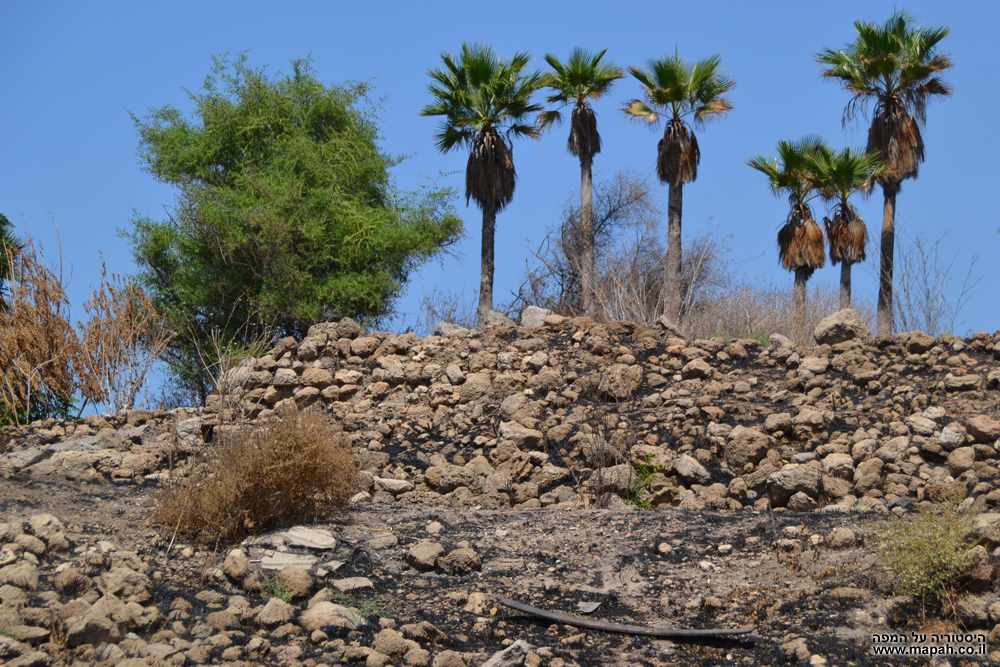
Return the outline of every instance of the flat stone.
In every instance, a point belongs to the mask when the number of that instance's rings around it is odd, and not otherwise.
[[[332,550],[336,548],[336,540],[330,531],[302,526],[296,526],[283,533],[284,536],[290,546],[321,550]]]
[[[354,630],[364,625],[364,619],[350,608],[327,601],[320,601],[301,614],[300,624],[307,631],[311,632],[332,626]]]
[[[261,568],[267,570],[275,570],[279,571],[290,566],[300,567],[304,570],[309,570],[318,562],[319,558],[313,555],[297,554],[285,552],[276,552],[262,558],[260,564]]]
[[[331,580],[331,585],[338,590],[343,593],[357,590],[373,588],[374,586],[372,581],[365,577],[350,577],[350,578]]]

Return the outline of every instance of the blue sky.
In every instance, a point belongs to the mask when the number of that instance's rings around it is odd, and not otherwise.
[[[727,119],[698,132],[702,155],[697,181],[684,189],[684,228],[689,234],[710,224],[734,239],[734,259],[757,257],[746,269],[766,281],[792,281],[776,262],[775,234],[786,213],[786,204],[768,195],[762,177],[743,163],[756,153],[771,154],[777,141],[817,132],[839,146],[864,144],[867,125],[840,127],[847,94],[821,78],[812,56],[823,46],[839,47],[852,38],[854,19],[884,21],[897,5],[891,2],[655,3],[623,12],[610,3],[304,2],[6,2],[0,2],[0,210],[22,229],[25,220],[50,259],[57,255],[52,217],[58,222],[75,318],[99,275],[99,252],[112,272],[133,272],[129,247],[114,231],[128,224],[132,211],[161,218],[174,193],[142,171],[136,157],[137,137],[129,115],[168,104],[187,108],[185,89],[197,90],[211,68],[211,54],[249,50],[251,64],[287,72],[289,61],[310,54],[320,78],[329,83],[370,79],[384,102],[384,150],[412,156],[394,170],[400,188],[413,189],[424,175],[464,170],[466,155],[439,155],[432,142],[437,120],[417,116],[429,101],[427,69],[439,65],[442,51],[457,51],[463,41],[484,41],[506,56],[527,49],[541,68],[545,52],[565,58],[574,46],[608,50],[608,57],[623,67],[673,53],[692,60],[720,52],[726,69],[739,81],[732,96],[737,108]],[[997,221],[989,204],[1000,125],[987,119],[998,104],[993,47],[1000,3],[915,2],[906,5],[921,23],[953,29],[942,48],[956,63],[948,77],[955,95],[931,105],[924,135],[927,159],[916,181],[906,181],[897,201],[897,220],[910,236],[921,232],[933,240],[947,233],[941,249],[949,259],[957,253],[958,283],[974,253],[984,276],[962,316],[961,332],[998,329]],[[531,245],[537,245],[579,186],[578,161],[565,150],[565,128],[537,142],[518,142],[514,155],[519,177],[514,203],[497,218],[496,301],[515,290]],[[609,98],[596,105],[605,150],[595,160],[597,176],[628,167],[653,176],[657,135],[624,120],[617,108],[640,92],[637,83],[623,79]],[[416,318],[421,295],[435,288],[473,291],[478,285],[480,211],[457,202],[468,229],[463,259],[427,265],[413,280],[398,308]],[[871,230],[881,222],[881,194],[858,204]],[[856,270],[854,291],[874,298],[874,279]],[[826,267],[812,279],[835,283],[840,268]],[[462,172],[445,180],[461,190]]]

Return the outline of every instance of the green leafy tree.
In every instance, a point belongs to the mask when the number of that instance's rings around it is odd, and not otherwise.
[[[867,149],[880,155],[888,170],[876,179],[882,187],[884,202],[880,249],[880,273],[877,325],[878,336],[890,336],[893,331],[893,280],[896,197],[904,180],[917,177],[919,165],[925,158],[920,126],[926,123],[926,105],[932,98],[951,95],[951,88],[940,75],[952,66],[950,58],[937,52],[938,45],[950,32],[949,28],[926,28],[916,26],[914,18],[904,11],[897,11],[883,24],[855,21],[856,39],[840,50],[825,49],[816,55],[816,62],[827,67],[821,73],[826,78],[838,81],[852,97],[844,110],[844,123],[872,109]]]
[[[582,283],[583,309],[589,317],[595,314],[594,286],[595,262],[595,232],[593,218],[593,190],[592,171],[593,157],[601,151],[601,138],[597,128],[597,116],[589,103],[609,93],[615,81],[624,77],[624,71],[612,63],[603,60],[606,48],[595,55],[581,48],[574,48],[565,64],[551,53],[544,58],[553,69],[545,75],[544,86],[555,92],[545,99],[549,104],[558,104],[558,108],[545,111],[540,115],[540,128],[544,129],[562,122],[561,108],[573,104],[570,131],[567,147],[571,154],[579,158],[581,170],[581,260],[579,269]]]
[[[684,185],[695,181],[700,160],[700,152],[695,134],[686,119],[690,117],[695,127],[701,127],[710,121],[723,118],[734,108],[727,96],[737,82],[721,69],[721,55],[715,54],[692,64],[675,56],[648,60],[647,69],[629,66],[629,72],[641,83],[645,99],[628,101],[624,109],[627,118],[645,121],[652,127],[657,126],[662,118],[666,118],[664,133],[657,147],[657,173],[660,181],[668,184],[668,233],[665,286],[665,314],[675,325],[679,325],[681,316],[682,272],[681,223]]]
[[[868,237],[867,227],[856,208],[848,199],[856,193],[867,194],[870,190],[874,180],[885,173],[888,168],[883,164],[879,155],[858,149],[847,148],[837,152],[819,151],[814,160],[820,194],[824,200],[835,202],[831,217],[824,217],[823,221],[829,246],[831,264],[841,264],[840,290],[840,305],[842,309],[851,307],[851,269],[853,265],[865,260]]]
[[[777,146],[777,157],[757,156],[747,161],[748,165],[766,175],[770,192],[776,196],[787,196],[790,208],[789,214],[778,232],[779,259],[784,269],[794,271],[793,302],[793,336],[801,340],[806,338],[806,310],[807,282],[815,270],[824,266],[826,257],[822,230],[815,221],[808,202],[818,194],[819,179],[814,162],[819,154],[833,151],[820,137],[809,135],[797,141],[780,141]]]
[[[428,70],[433,82],[428,88],[435,100],[421,111],[421,116],[443,116],[436,136],[436,146],[443,154],[453,150],[469,149],[469,157],[466,170],[466,203],[472,198],[482,211],[481,278],[477,316],[480,326],[486,324],[493,305],[494,248],[496,214],[504,209],[512,200],[515,188],[516,174],[513,161],[511,137],[538,138],[538,127],[532,123],[533,116],[543,108],[531,102],[532,95],[543,83],[542,72],[525,72],[531,56],[524,52],[517,53],[509,60],[502,59],[489,45],[464,43],[457,58],[449,54],[442,54],[444,67]]]
[[[240,348],[272,329],[277,335],[304,335],[311,324],[329,317],[348,316],[370,323],[387,316],[413,270],[461,235],[461,221],[452,208],[453,191],[428,187],[411,193],[397,190],[387,170],[400,161],[381,152],[379,120],[367,97],[369,85],[327,86],[318,80],[309,60],[292,61],[292,74],[272,76],[250,66],[244,53],[237,58],[215,57],[213,71],[199,93],[188,93],[195,110],[189,118],[171,105],[152,110],[148,118],[133,117],[140,138],[139,156],[149,174],[177,189],[177,199],[166,221],[136,216],[128,233],[142,283],[176,335],[167,356],[180,383],[204,396],[211,382],[204,368],[213,362],[219,347]]]
[[[6,309],[7,305],[4,296],[7,282],[13,278],[14,268],[14,260],[24,247],[24,242],[15,235],[13,225],[6,216],[0,213],[0,309]]]

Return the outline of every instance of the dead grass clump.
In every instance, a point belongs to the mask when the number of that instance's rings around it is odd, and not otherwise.
[[[239,426],[227,429],[225,439],[211,453],[205,463],[184,480],[171,484],[161,496],[155,519],[180,535],[205,541],[234,542],[259,531],[309,519],[344,506],[355,489],[357,465],[351,450],[332,431],[321,415],[307,410],[285,420],[254,426]]]

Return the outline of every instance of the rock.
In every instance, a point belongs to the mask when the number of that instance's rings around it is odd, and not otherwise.
[[[460,654],[451,650],[445,650],[435,656],[432,663],[432,667],[468,667],[462,659]]]
[[[683,455],[674,464],[675,471],[686,483],[708,484],[711,480],[711,475],[697,460],[688,455]]]
[[[437,564],[440,569],[449,574],[457,576],[463,576],[475,571],[481,570],[482,560],[476,551],[470,548],[459,548],[438,559]]]
[[[272,597],[256,617],[257,623],[268,628],[273,628],[283,624],[291,622],[294,617],[295,608],[286,602],[276,597]]]
[[[963,473],[973,468],[975,461],[975,448],[971,447],[959,447],[951,452],[948,457],[947,462],[948,469],[952,476],[957,478]]]
[[[225,559],[223,565],[223,572],[226,577],[235,582],[242,582],[248,573],[249,565],[249,561],[245,552],[241,549],[232,549]]]
[[[544,436],[540,431],[528,428],[517,422],[512,421],[508,422],[501,422],[500,426],[499,433],[501,439],[511,441],[514,445],[520,449],[540,445],[544,440]]]
[[[911,354],[922,354],[928,351],[936,344],[936,338],[921,331],[912,331],[896,335],[898,340],[902,343]]]
[[[1000,438],[1000,421],[993,420],[984,415],[979,415],[968,420],[966,423],[967,432],[979,443],[992,443]]]
[[[851,309],[842,309],[822,319],[814,330],[814,336],[818,344],[835,345],[850,340],[859,340],[864,342],[870,339],[870,332],[855,311]]]
[[[813,468],[791,463],[785,465],[778,471],[770,475],[767,481],[767,489],[772,505],[776,507],[783,507],[795,493],[802,492],[812,498],[818,497],[821,478],[820,472]]]
[[[537,307],[532,305],[525,308],[521,314],[521,326],[531,328],[536,328],[542,326],[545,322],[545,318],[551,314],[550,310]]]
[[[643,374],[641,366],[616,363],[610,365],[603,373],[597,391],[598,395],[606,400],[615,401],[622,401],[631,397],[642,384]]]
[[[956,422],[949,424],[942,430],[937,439],[938,444],[948,452],[966,443],[966,428]]]
[[[331,580],[331,585],[339,591],[343,593],[349,592],[357,590],[369,589],[374,587],[373,582],[366,577],[352,577],[348,578]]]
[[[278,571],[290,566],[293,566],[308,570],[315,566],[319,560],[317,556],[287,552],[276,552],[261,558],[260,567],[265,570]]]
[[[956,376],[950,373],[945,376],[944,382],[946,390],[955,392],[962,391],[972,391],[980,388],[983,383],[982,377],[976,374],[966,374]]]
[[[56,575],[54,582],[56,589],[66,597],[71,599],[79,597],[83,595],[93,587],[93,581],[84,575],[74,567],[69,567]]]
[[[365,623],[363,618],[350,608],[335,604],[329,601],[322,601],[313,605],[303,612],[299,620],[303,628],[310,632],[330,627],[346,628],[352,630],[360,629]]]
[[[792,495],[787,501],[786,508],[790,511],[811,511],[817,507],[817,502],[805,493],[800,491]]]
[[[476,473],[467,468],[453,465],[449,465],[444,468],[439,477],[437,483],[437,488],[440,493],[448,493],[460,487],[467,487],[476,492],[480,491],[480,486],[479,478]]]
[[[460,388],[460,402],[465,403],[474,401],[489,393],[492,388],[492,383],[489,374],[485,372],[470,373]]]
[[[495,310],[492,310],[487,314],[485,323],[481,323],[482,326],[494,326],[499,325],[506,329],[516,329],[518,324],[505,315]]]
[[[430,570],[435,567],[438,557],[445,553],[445,549],[440,543],[429,541],[422,541],[411,546],[407,553],[407,562],[416,569],[422,571]]]
[[[297,598],[304,597],[310,593],[314,583],[312,577],[304,570],[297,566],[287,566],[278,573],[277,577],[293,594]]]
[[[714,370],[710,364],[703,359],[694,359],[683,366],[681,373],[682,378],[686,380],[691,379],[710,378],[714,375]]]
[[[533,647],[524,640],[517,640],[505,649],[494,654],[490,659],[483,663],[482,667],[520,667],[524,665],[528,653]]]
[[[856,534],[849,528],[840,526],[833,529],[826,537],[824,541],[827,546],[834,549],[843,549],[853,547],[856,542]]]
[[[322,529],[312,528],[304,526],[295,526],[281,534],[290,546],[297,547],[320,550],[335,550],[337,542],[330,531]]]
[[[452,323],[440,322],[435,327],[433,333],[436,336],[446,337],[463,335],[468,333],[469,329]]]
[[[21,561],[16,563],[0,568],[0,584],[8,584],[27,591],[33,591],[37,588],[39,579],[39,569],[33,564],[26,561]]]
[[[830,365],[830,361],[828,359],[821,357],[805,357],[800,360],[798,368],[817,375],[825,373],[828,369]]]
[[[401,657],[405,655],[413,649],[418,649],[419,645],[413,640],[405,639],[398,631],[387,628],[379,632],[375,637],[372,646],[374,650],[391,657]]]
[[[976,516],[973,523],[972,530],[972,536],[978,539],[982,540],[991,545],[1000,545],[1000,513],[988,512]]]
[[[730,470],[735,474],[740,474],[748,462],[755,465],[765,457],[771,445],[772,440],[766,435],[755,429],[747,428],[741,425],[736,425],[729,434],[725,448],[724,456]],[[776,415],[769,415],[769,419]]]
[[[825,474],[835,478],[847,480],[853,479],[854,469],[854,460],[852,456],[844,453],[832,453],[823,458],[821,462],[823,466],[823,470]]]
[[[152,584],[148,577],[125,566],[118,566],[98,577],[98,586],[104,593],[113,595],[126,602],[136,602],[143,605],[152,598]]]

